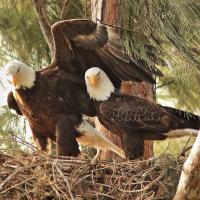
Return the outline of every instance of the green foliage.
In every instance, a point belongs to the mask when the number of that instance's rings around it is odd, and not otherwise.
[[[189,152],[191,146],[192,146],[195,140],[195,138],[186,136],[187,137],[172,139],[168,139],[161,141],[154,141],[153,146],[154,155],[157,156],[161,155],[162,154],[170,154],[174,156],[175,158],[179,156],[181,152],[188,148],[188,151],[186,151],[186,155],[184,156],[188,156],[190,151]]]
[[[85,14],[84,7],[83,5],[84,1],[76,0],[69,0],[65,2],[66,1],[52,1],[50,0],[46,2],[46,8],[48,16],[51,22],[53,23],[60,20],[65,19],[82,18],[84,18]]]
[[[15,114],[12,113],[7,107],[8,106],[5,106],[0,109],[0,138],[1,142],[0,144],[0,148],[6,148],[10,149],[11,147],[17,149],[21,148],[20,147],[20,145],[15,144],[15,147],[12,146],[12,141],[15,141],[16,139],[16,135],[17,135],[23,138],[25,137],[26,128],[25,119],[20,117]],[[9,138],[10,140],[7,139]]]
[[[49,50],[41,32],[35,13],[33,7],[31,0],[26,1],[18,0],[13,1],[9,0],[2,0],[0,8],[0,24],[1,44],[0,57],[6,60],[10,60],[14,58],[21,60],[29,65],[39,68],[45,63],[49,62]]]
[[[200,94],[200,87],[198,87],[200,83],[200,36],[199,32],[200,28],[200,2],[195,0],[188,1],[170,0],[137,0],[133,1],[127,0],[121,0],[121,24],[127,31],[124,37],[124,42],[129,53],[133,52],[138,56],[144,58],[149,63],[155,62],[160,65],[165,77],[159,79],[159,85],[158,94],[161,91],[160,97],[170,100],[168,97],[177,99],[177,107],[184,107],[189,110],[194,111],[200,108],[199,98]],[[162,65],[166,63],[160,61],[159,57],[165,60],[168,66],[167,68],[162,67]],[[154,55],[152,58],[152,49],[154,50],[153,54],[156,55],[156,61]],[[165,98],[161,93],[165,90]],[[161,85],[165,86],[161,90]],[[152,48],[150,49],[150,44]]]
[[[51,60],[50,55],[50,51],[41,31],[32,1],[30,0],[2,0],[0,7],[0,32],[1,36],[0,39],[1,45],[0,56],[2,64],[12,59],[17,59],[22,61],[35,68],[36,69],[41,68],[49,64]],[[83,4],[81,4],[85,1],[73,0],[68,0],[63,10],[64,1],[45,1],[44,4],[46,13],[51,24],[62,19],[77,18],[83,18],[85,15]]]

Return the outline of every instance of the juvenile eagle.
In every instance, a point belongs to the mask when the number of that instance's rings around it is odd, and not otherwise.
[[[123,94],[116,90],[113,84],[104,71],[96,66],[87,70],[85,74],[85,79],[88,93],[95,102],[98,117],[100,122],[108,129],[121,137],[125,153],[128,159],[134,159],[143,155],[144,149],[144,140],[162,140],[171,137],[179,137],[191,133],[198,134],[198,130],[200,127],[200,120],[199,116],[180,110],[152,103],[140,97]]]

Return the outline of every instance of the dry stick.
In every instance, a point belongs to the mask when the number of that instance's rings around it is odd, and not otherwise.
[[[8,188],[0,193],[1,194],[2,194],[12,189],[17,187],[18,186],[23,184],[26,183],[26,182],[31,180],[35,178],[33,177],[30,178],[25,180],[12,186],[9,188]]]
[[[94,191],[90,192],[96,195],[99,195],[107,197],[114,199],[116,199],[116,197],[115,196],[111,196],[107,194]]]
[[[4,185],[8,182],[16,175],[18,175],[16,174],[22,171],[26,170],[33,167],[38,166],[38,164],[33,164],[29,166],[21,167],[17,168],[15,172],[12,174],[4,181],[0,184],[0,191],[2,189]]]
[[[59,199],[60,200],[61,199],[60,196],[59,192],[52,184],[52,189],[54,190],[56,194]],[[67,196],[67,198],[68,198],[68,197]]]
[[[119,189],[120,191],[125,192],[132,193],[136,193],[143,192],[149,189],[157,182],[163,177],[164,173],[163,173],[157,177],[154,181],[150,182],[147,186],[143,187],[143,189],[133,190],[127,191],[129,190],[124,190],[120,188]]]
[[[56,164],[56,168],[59,173],[65,182],[68,188],[68,191],[70,195],[71,199],[71,200],[75,200],[72,193],[70,185],[67,179],[68,178],[64,176],[62,172]]]
[[[91,174],[89,175],[87,175],[83,177],[75,183],[74,187],[77,185],[83,180],[91,176]],[[92,182],[94,186],[94,182],[92,180]]]
[[[100,22],[102,24],[111,28],[117,29],[125,31],[133,32],[133,30],[132,29],[128,29],[118,26],[105,23],[99,19],[97,17],[96,21]]]
[[[59,187],[56,183],[55,187],[58,188],[55,190],[58,190],[62,193],[65,198],[65,199],[69,199],[69,197],[65,194],[64,190],[63,192],[61,188],[59,188]],[[71,199],[70,198],[70,200],[71,200]]]
[[[177,158],[177,161],[180,157],[180,156],[184,155],[182,154],[189,150],[192,146],[191,146],[187,148],[186,148],[192,136],[192,135],[191,133],[187,140],[185,144],[182,149]]]

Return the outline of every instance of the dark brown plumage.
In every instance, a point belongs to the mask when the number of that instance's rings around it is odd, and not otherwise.
[[[15,110],[18,115],[23,115],[14,97],[12,92],[11,90],[8,94],[7,99],[7,104],[9,109],[11,109]]]
[[[82,114],[92,116],[96,116],[96,111],[92,101],[87,94],[84,78],[85,71],[92,66],[100,66],[105,70],[109,77],[113,82],[116,88],[119,88],[121,80],[147,81],[154,84],[153,74],[161,75],[161,72],[153,66],[149,66],[141,59],[137,59],[133,57],[129,57],[123,50],[119,37],[116,30],[112,30],[112,35],[108,27],[101,24],[97,24],[89,20],[67,20],[55,23],[52,27],[52,34],[54,39],[55,49],[55,56],[51,65],[44,69],[36,72],[29,70],[25,64],[18,62],[12,62],[8,64],[9,68],[9,74],[12,76],[15,87],[15,94],[10,93],[8,97],[8,104],[17,111],[18,114],[23,114],[28,120],[34,137],[38,142],[42,150],[46,150],[47,138],[57,142],[57,150],[59,155],[69,155],[76,156],[79,152],[78,145],[73,134],[70,134],[76,125],[80,123]],[[15,107],[18,105],[19,109]]]
[[[121,39],[120,40],[120,35],[119,30],[102,25],[89,20],[82,20],[66,20],[55,23],[52,27],[52,31],[54,40],[55,48],[55,55],[54,60],[51,66],[53,67],[57,65],[61,69],[66,71],[71,74],[75,74],[77,78],[77,74],[81,74],[82,79],[85,72],[88,68],[96,66],[100,66],[108,75],[117,88],[121,80],[146,81],[152,83],[156,83],[152,75],[157,75],[161,76],[162,74],[154,65],[150,66],[143,60],[138,58],[134,55],[130,56],[124,51],[125,48]]]
[[[46,150],[48,138],[57,143],[57,150],[59,155],[63,155],[76,156],[79,154],[78,144],[75,139],[76,135],[70,134],[74,129],[74,127],[80,124],[82,119],[80,114],[83,113],[94,116],[95,112],[92,103],[88,96],[85,96],[83,91],[85,90],[84,85],[82,88],[79,84],[75,84],[69,81],[63,73],[59,70],[55,70],[53,71],[47,71],[42,73],[38,72],[36,74],[36,78],[35,83],[33,87],[29,89],[20,88],[15,90],[15,95],[11,91],[8,96],[8,106],[13,109],[19,114],[23,114],[28,121],[32,131],[34,140],[38,143],[42,150]],[[70,93],[69,91],[74,91]]]
[[[98,117],[100,122],[108,129],[121,137],[126,155],[129,159],[133,159],[142,156],[144,151],[144,140],[162,140],[171,137],[179,137],[191,133],[197,134],[200,127],[200,117],[191,113],[176,109],[152,103],[140,97],[123,94],[115,90],[113,85],[105,73],[100,69],[95,67],[86,71],[85,79],[86,79],[87,90],[90,96],[94,99]],[[187,130],[192,129],[194,130]]]
[[[150,103],[148,101],[135,96],[121,95],[122,94],[113,93],[107,101],[103,102],[97,103],[98,111],[98,117],[101,123],[111,131],[123,137],[123,144],[125,149],[126,155],[131,159],[135,159],[131,155],[138,156],[142,156],[144,152],[144,140],[162,140],[168,137],[176,137],[176,132],[172,135],[165,134],[173,130],[190,128],[198,130],[200,127],[200,118],[194,114],[186,112],[172,108],[165,107]]]

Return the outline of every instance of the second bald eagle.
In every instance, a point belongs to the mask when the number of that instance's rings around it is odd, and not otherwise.
[[[126,156],[130,159],[134,159],[143,155],[144,149],[144,140],[162,140],[171,137],[178,137],[190,134],[191,133],[197,134],[200,127],[200,120],[199,116],[180,110],[155,104],[136,96],[126,95],[121,93],[115,89],[113,84],[106,74],[102,69],[95,67],[86,70],[85,79],[88,93],[95,103],[99,120],[107,129],[121,137]]]

